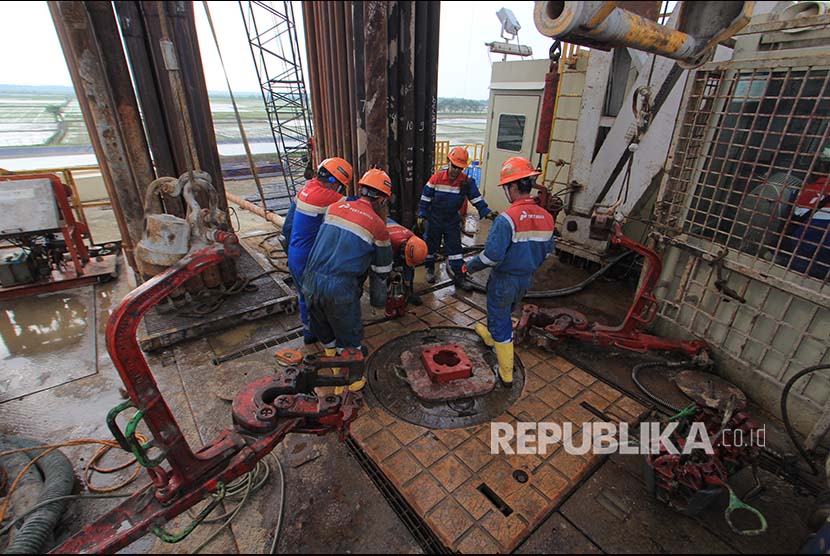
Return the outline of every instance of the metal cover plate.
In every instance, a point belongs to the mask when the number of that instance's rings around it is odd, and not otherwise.
[[[524,368],[516,355],[513,387],[509,389],[499,384],[486,395],[441,402],[430,402],[419,399],[406,381],[401,379],[398,369],[403,367],[402,354],[408,351],[420,353],[422,347],[454,343],[461,345],[470,359],[480,359],[495,373],[496,357],[483,343],[473,330],[457,327],[434,327],[429,329],[416,331],[396,338],[379,347],[367,360],[365,371],[371,392],[383,406],[394,415],[410,423],[434,429],[448,429],[466,427],[488,422],[502,414],[518,400],[524,386]]]

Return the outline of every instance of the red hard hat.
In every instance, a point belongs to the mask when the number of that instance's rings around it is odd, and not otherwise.
[[[465,169],[468,165],[469,156],[467,151],[464,147],[456,146],[451,149],[448,154],[448,159],[453,165],[462,169]]]
[[[318,168],[324,168],[336,179],[345,186],[351,184],[353,176],[353,170],[352,165],[342,158],[338,157],[332,157],[321,162]]]
[[[502,166],[500,176],[499,187],[526,177],[532,177],[540,175],[542,173],[536,170],[528,159],[521,157],[510,157]]]
[[[391,197],[392,191],[392,183],[387,173],[379,169],[369,169],[359,181],[359,185],[371,188],[377,190],[387,197]]]

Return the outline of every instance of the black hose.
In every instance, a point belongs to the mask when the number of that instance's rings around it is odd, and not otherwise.
[[[66,500],[60,500],[45,505],[36,511],[31,513],[17,532],[4,553],[10,554],[43,554],[59,520],[65,510]],[[41,502],[50,499],[65,496],[71,493],[75,482],[75,478],[73,466],[63,453],[58,450],[53,451],[39,459],[35,464],[44,478],[44,487],[39,498]],[[0,445],[12,446],[12,449],[33,448],[41,445],[41,443],[18,437],[4,437],[0,438]]]
[[[636,365],[632,368],[631,377],[636,386],[650,399],[656,403],[669,409],[675,413],[679,413],[681,409],[666,401],[660,398],[647,389],[639,380],[639,374],[643,369],[652,368],[678,369],[683,368],[696,369],[700,367],[699,365],[689,361],[675,362],[658,361],[654,362],[647,362]]]
[[[603,267],[583,281],[573,286],[552,290],[544,290],[528,291],[523,299],[544,299],[569,296],[578,293],[583,290],[592,283],[604,275],[614,266],[622,260],[635,253],[632,251],[626,251],[611,260]],[[486,285],[468,276],[467,280],[475,291],[486,292]]]
[[[791,424],[788,413],[787,407],[788,395],[794,384],[802,377],[817,371],[822,370],[830,369],[830,364],[817,365],[806,368],[800,371],[790,378],[783,389],[780,402],[781,414],[787,432],[796,448],[805,461],[810,467],[813,475],[819,475],[820,471],[813,461]]]

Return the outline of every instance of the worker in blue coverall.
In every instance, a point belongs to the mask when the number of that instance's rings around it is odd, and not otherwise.
[[[282,233],[287,243],[288,267],[297,288],[300,313],[303,329],[304,343],[308,345],[318,341],[311,330],[307,307],[301,286],[301,279],[308,259],[328,207],[333,204],[342,200],[347,187],[352,182],[353,167],[342,158],[335,157],[324,160],[319,166],[316,177],[310,180],[297,196],[296,202],[291,204]]]
[[[448,262],[448,269],[457,287],[467,290],[471,287],[464,280],[460,272],[463,264],[461,237],[461,217],[459,211],[468,199],[478,211],[480,218],[496,219],[498,212],[490,210],[479,191],[475,180],[463,173],[468,163],[468,154],[465,148],[458,146],[451,149],[448,155],[448,166],[432,176],[424,187],[422,192],[417,219],[417,229],[422,232],[426,230],[426,241],[429,250],[425,264],[428,283],[435,283],[435,258],[443,240]]]
[[[505,162],[501,170],[499,186],[503,187],[511,206],[496,218],[490,231],[483,252],[466,263],[462,269],[464,275],[490,267],[491,271],[487,285],[487,326],[477,323],[475,329],[486,345],[495,349],[498,361],[498,372],[501,383],[508,387],[512,386],[514,361],[512,313],[517,303],[521,301],[531,285],[534,273],[554,248],[554,217],[536,203],[534,198],[530,195],[536,176],[540,174],[534,168],[529,160],[521,157],[512,157]]]
[[[307,262],[302,279],[302,288],[308,307],[311,329],[323,346],[327,356],[333,356],[345,348],[362,349],[363,331],[360,303],[365,278],[368,272],[370,284],[369,294],[371,306],[378,308],[385,307],[387,296],[387,278],[392,269],[393,260],[391,243],[385,220],[381,217],[392,192],[390,178],[380,169],[370,169],[359,181],[360,199],[339,201],[328,208]],[[351,391],[361,390],[365,384],[365,377],[349,385]]]

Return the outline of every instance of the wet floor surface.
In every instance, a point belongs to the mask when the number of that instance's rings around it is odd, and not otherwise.
[[[0,332],[2,364],[0,396],[0,433],[24,436],[45,442],[78,438],[111,438],[104,421],[108,410],[123,401],[121,383],[104,347],[104,329],[111,306],[129,291],[123,273],[117,281],[38,298],[0,304]],[[803,525],[812,503],[811,497],[796,497],[790,484],[768,473],[763,476],[766,489],[754,502],[770,521],[770,532],[758,538],[740,538],[727,529],[722,516],[723,503],[697,518],[679,517],[645,492],[640,458],[616,455],[602,465],[519,547],[518,552],[737,552],[796,553],[807,532]],[[278,551],[309,553],[346,552],[421,552],[421,548],[343,443],[333,436],[319,438],[293,435],[273,452],[283,464],[286,479],[285,512]],[[198,447],[230,425],[229,395],[254,378],[274,372],[273,348],[213,366],[212,357],[232,352],[236,345],[273,336],[298,324],[297,316],[279,316],[146,356],[158,383],[190,445]],[[229,530],[219,535],[205,551],[233,553],[262,552],[268,548],[276,521],[280,496],[278,480],[272,479],[251,499]],[[591,290],[548,306],[577,306],[595,320],[622,318],[634,292],[599,281]],[[629,375],[635,355],[573,348],[561,354],[604,379],[634,391]],[[117,503],[109,500],[72,502],[58,526],[60,541]],[[130,552],[189,553],[219,526],[202,526],[180,545],[165,545],[149,534],[126,549]],[[568,271],[568,266],[554,261],[545,288],[567,286],[582,280],[589,271]],[[94,447],[65,448],[80,478]],[[668,397],[676,395],[673,385],[662,377],[647,377],[649,386]],[[484,306],[484,295],[457,293],[474,306]],[[450,286],[432,295],[436,299],[450,299],[457,294]],[[171,532],[187,524],[182,516],[167,526]],[[96,477],[96,482],[109,485],[116,479]],[[284,347],[302,347],[296,339]],[[419,270],[418,285],[427,287]],[[111,463],[124,455],[112,454]]]

